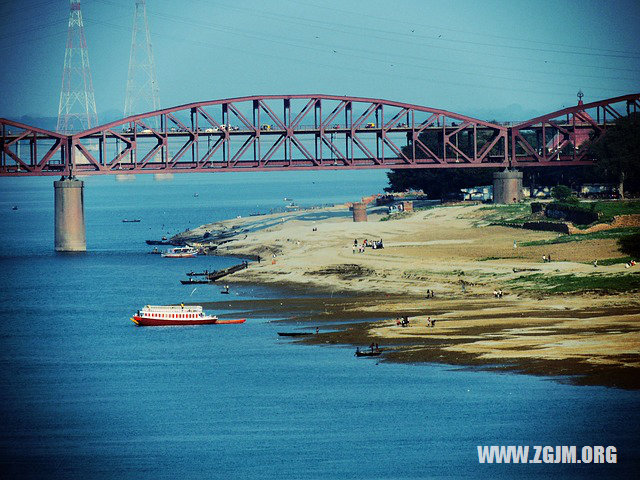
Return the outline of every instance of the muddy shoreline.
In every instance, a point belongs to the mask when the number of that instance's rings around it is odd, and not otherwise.
[[[372,343],[378,343],[384,351],[377,361],[420,364],[431,363],[549,377],[562,383],[612,387],[626,389],[640,389],[640,377],[638,368],[621,365],[621,361],[632,363],[639,361],[640,354],[629,354],[626,359],[616,355],[611,356],[612,363],[595,363],[587,356],[571,356],[559,359],[539,358],[524,356],[512,357],[518,350],[526,352],[529,347],[513,347],[504,349],[501,357],[486,358],[480,354],[456,350],[456,346],[462,346],[507,334],[512,330],[521,328],[528,317],[539,319],[545,314],[543,308],[517,312],[523,320],[514,321],[507,315],[494,314],[490,319],[479,306],[491,308],[496,302],[492,299],[464,298],[429,299],[374,293],[366,295],[349,294],[335,296],[310,288],[289,290],[282,287],[282,297],[273,299],[223,301],[202,304],[205,308],[213,310],[226,309],[250,318],[276,318],[277,331],[308,332],[313,334],[292,340],[303,345],[345,345],[365,349]],[[554,323],[558,318],[570,320],[604,315],[612,316],[636,314],[638,308],[631,306],[619,306],[606,309],[597,306],[585,309],[546,312],[551,322],[546,328],[549,335],[576,334],[576,329],[567,329]],[[458,327],[455,319],[437,318],[451,312],[458,314],[464,311],[473,323]],[[398,335],[393,338],[381,337],[375,330],[386,325]],[[395,319],[400,316],[409,316],[411,324],[405,328],[395,325]],[[427,328],[424,319],[425,312],[438,320],[435,327]],[[595,334],[611,331],[609,327],[600,327],[587,332],[578,330],[579,334]],[[353,354],[350,350],[344,357],[350,360]],[[630,326],[625,329],[632,332],[636,328]],[[494,319],[495,325],[486,321]],[[615,331],[625,331],[618,326]],[[315,335],[316,327],[321,331]]]

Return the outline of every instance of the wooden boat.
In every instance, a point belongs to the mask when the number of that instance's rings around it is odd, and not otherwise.
[[[248,263],[243,262],[243,263],[230,267],[226,269],[216,271],[208,273],[208,280],[214,281],[218,279],[236,272],[244,269],[248,267]]]
[[[139,310],[131,317],[131,321],[138,326],[172,326],[193,325],[216,324],[240,324],[245,322],[246,318],[237,319],[221,320],[215,315],[209,315],[202,311],[202,306],[155,306],[147,305],[143,309]]]
[[[208,276],[210,272],[207,270],[203,271],[205,272],[196,272],[192,271],[187,273],[186,275],[191,277],[194,276]]]
[[[242,318],[240,319],[218,320],[214,323],[219,324],[240,324],[245,322],[246,320],[246,318]]]
[[[205,284],[212,283],[208,280],[204,279],[200,280],[200,279],[189,278],[188,280],[180,280],[181,284],[185,285],[190,284]]]
[[[379,349],[377,350],[372,350],[374,351],[368,350],[363,351],[357,350],[356,349],[355,356],[360,357],[372,357],[381,355],[382,351]]]
[[[308,332],[277,332],[278,336],[292,337],[309,336],[313,334],[309,332]]]

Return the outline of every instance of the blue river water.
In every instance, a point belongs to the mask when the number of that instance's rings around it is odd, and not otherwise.
[[[382,172],[361,172],[177,175],[170,181],[154,181],[151,176],[140,176],[131,182],[116,182],[113,177],[85,179],[85,206],[88,252],[82,255],[53,253],[53,179],[0,179],[0,468],[7,478],[111,479],[350,478],[389,479],[453,478],[626,478],[637,472],[640,393],[600,387],[576,387],[545,378],[432,365],[401,365],[353,358],[352,348],[336,346],[301,346],[279,338],[271,319],[250,319],[244,325],[167,328],[137,328],[128,319],[142,305],[221,300],[219,288],[184,286],[177,282],[190,269],[221,268],[238,260],[211,257],[171,260],[148,254],[144,240],[174,233],[203,223],[282,207],[287,196],[303,206],[357,200],[363,195],[381,191],[387,180]],[[577,445],[616,446],[618,464],[577,464],[479,465],[477,445]],[[282,294],[259,286],[235,287],[233,299],[272,298]],[[122,218],[141,218],[141,223],[121,223]]]

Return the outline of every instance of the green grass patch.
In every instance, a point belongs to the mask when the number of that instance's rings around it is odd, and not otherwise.
[[[478,209],[482,214],[482,220],[497,224],[504,223],[523,223],[531,219],[531,211],[529,203],[517,203],[519,204],[500,205],[486,206]]]
[[[399,212],[397,213],[396,213],[381,217],[379,221],[384,221],[397,220],[408,217],[412,214],[409,212]]]
[[[604,266],[620,264],[625,264],[631,261],[632,257],[628,256],[626,257],[612,258],[600,260],[599,258],[598,263],[599,266]],[[587,264],[591,264],[594,262],[581,262]]]
[[[523,242],[519,243],[519,245],[524,247],[531,246],[548,245],[599,239],[616,239],[626,235],[640,233],[640,227],[623,227],[604,231],[585,234],[561,235],[553,239],[535,241]]]
[[[566,275],[552,275],[537,273],[519,277],[510,282],[514,290],[543,290],[549,293],[569,293],[595,291],[611,293],[619,293],[640,290],[640,273],[622,274],[606,274],[596,273],[583,276],[574,275],[570,274]]]
[[[600,217],[599,221],[604,222],[611,222],[614,216],[621,215],[640,214],[640,201],[636,200],[630,201],[601,201],[595,202],[594,210],[598,213]]]

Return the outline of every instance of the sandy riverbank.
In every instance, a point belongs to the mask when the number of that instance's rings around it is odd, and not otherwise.
[[[487,225],[481,206],[451,206],[419,211],[400,219],[380,221],[382,214],[370,215],[367,223],[352,223],[350,213],[343,207],[246,218],[202,226],[181,236],[192,241],[202,241],[206,231],[214,233],[206,241],[215,243],[217,235],[223,234],[216,253],[224,255],[259,255],[263,260],[228,278],[229,282],[263,283],[324,293],[305,300],[285,298],[263,305],[265,309],[310,325],[341,321],[362,320],[340,326],[332,324],[332,331],[304,339],[308,342],[341,343],[364,346],[373,342],[387,347],[383,359],[393,361],[433,361],[462,365],[482,365],[546,375],[581,375],[573,382],[639,388],[640,358],[640,302],[633,293],[615,293],[616,289],[551,295],[559,286],[586,279],[611,280],[615,287],[618,277],[636,284],[639,275],[620,264],[594,268],[592,260],[621,257],[614,239],[586,240],[555,245],[521,246],[524,242],[554,238],[558,234]],[[384,239],[384,250],[366,249],[365,253],[353,253],[353,241]],[[412,324],[405,329],[396,325],[395,317],[409,315]],[[505,293],[502,299],[493,298],[493,289],[502,289]],[[256,311],[256,303],[234,307]],[[435,327],[427,327],[426,318],[438,319]],[[551,255],[553,263],[542,263],[542,255]],[[426,289],[435,291],[435,298],[426,299]]]

